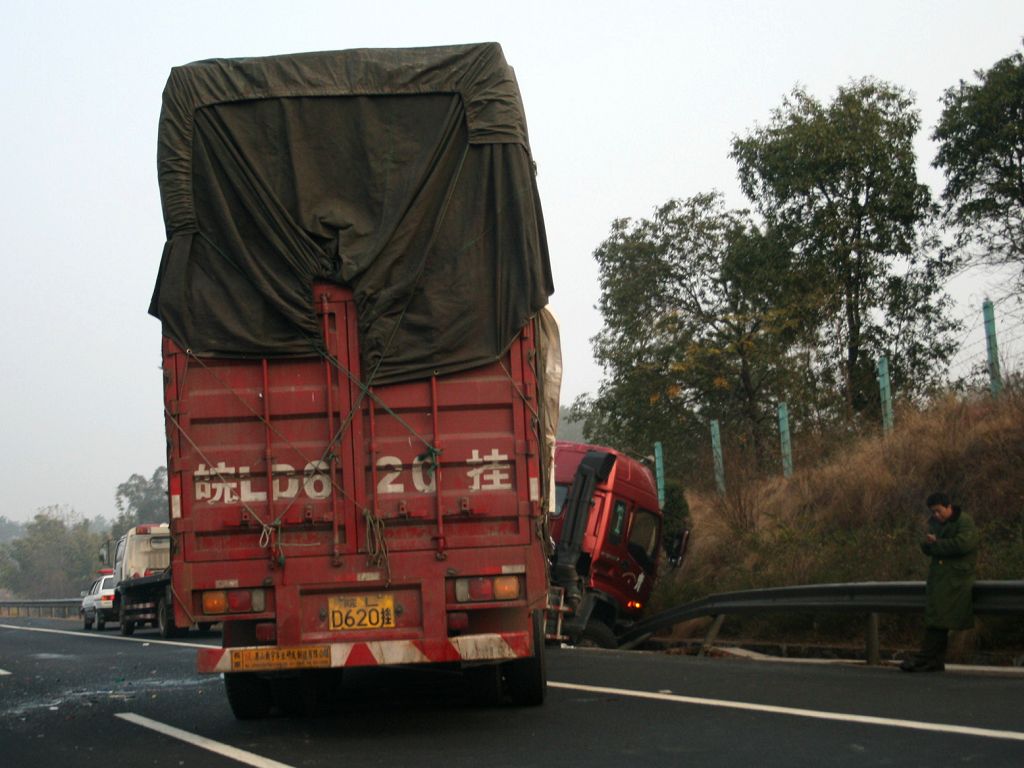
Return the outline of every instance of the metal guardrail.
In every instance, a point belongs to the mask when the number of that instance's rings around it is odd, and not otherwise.
[[[77,617],[82,600],[81,598],[60,598],[58,599],[21,600],[0,600],[0,617],[35,617],[62,618]]]
[[[649,638],[656,632],[694,618],[715,617],[703,643],[701,653],[705,653],[714,641],[727,615],[784,612],[851,612],[868,614],[868,622],[866,643],[868,663],[878,663],[878,613],[922,613],[925,608],[925,581],[909,582],[871,582],[809,585],[755,590],[718,594],[664,611],[635,625],[619,637],[620,647],[631,648]],[[1018,581],[977,581],[973,593],[974,611],[978,614],[1007,614],[1024,613],[1024,580]]]

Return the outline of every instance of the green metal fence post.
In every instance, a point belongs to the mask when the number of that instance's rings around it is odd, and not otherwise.
[[[656,440],[655,445],[655,463],[657,488],[659,507],[663,509],[665,504],[665,486],[664,463],[662,442]]]
[[[991,301],[986,299],[983,304],[983,312],[985,327],[988,357],[988,368],[990,380],[990,391],[993,396],[997,396],[1001,393],[1002,385],[1000,367],[999,363],[994,312],[994,307]]]
[[[883,427],[883,433],[887,434],[891,432],[893,428],[893,413],[888,361],[885,355],[879,357],[877,365],[877,371],[880,390]]]
[[[711,429],[712,445],[714,458],[716,485],[720,494],[725,494],[725,482],[724,467],[719,422],[716,420],[711,420]]]
[[[793,468],[792,450],[789,426],[788,408],[786,402],[781,402],[778,407],[778,412],[780,436],[783,470],[784,475],[787,479],[792,476]]]

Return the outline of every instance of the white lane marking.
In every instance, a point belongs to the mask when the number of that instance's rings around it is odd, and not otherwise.
[[[147,644],[176,646],[190,648],[212,648],[221,649],[220,645],[214,645],[164,640],[158,639],[127,637],[115,634],[93,633],[87,633],[83,631],[73,631],[36,627],[28,627],[16,625],[0,624],[0,628],[24,631],[66,635],[78,638],[84,638],[126,641]]]
[[[0,676],[12,675],[11,674],[11,672],[1,669],[0,670]]]
[[[220,755],[257,768],[293,768],[288,765],[241,749],[224,744],[133,713],[117,713],[115,716],[128,722],[138,725]]]
[[[947,734],[967,735],[1024,742],[1024,732],[997,730],[975,727],[887,718],[768,705],[658,693],[606,687],[554,682],[548,681],[549,687],[593,693],[610,694],[636,698],[785,715],[824,720],[903,728]]]

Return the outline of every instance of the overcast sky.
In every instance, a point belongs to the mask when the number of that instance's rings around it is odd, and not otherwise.
[[[148,475],[165,461],[161,395],[159,322],[146,313],[164,240],[155,162],[157,125],[164,83],[171,67],[200,59],[363,47],[413,46],[498,41],[516,72],[525,103],[556,282],[552,305],[561,318],[565,363],[563,402],[597,388],[601,375],[591,358],[589,340],[600,328],[596,271],[591,255],[616,217],[645,216],[668,199],[718,188],[733,207],[745,206],[728,153],[731,138],[763,122],[797,82],[824,100],[851,78],[873,75],[914,91],[925,127],[917,146],[922,176],[939,193],[943,179],[928,167],[934,151],[927,137],[938,116],[941,91],[1019,48],[1024,29],[1024,2],[973,2],[572,2],[461,3],[449,2],[177,2],[169,3],[6,3],[0,19],[0,93],[4,107],[0,130],[2,255],[5,278],[0,282],[0,418],[1,514],[23,521],[44,505],[68,504],[85,516],[113,515],[115,487],[135,472]],[[991,287],[977,276],[951,286],[961,313],[977,326],[981,299]],[[981,352],[976,338],[969,336],[967,357]]]

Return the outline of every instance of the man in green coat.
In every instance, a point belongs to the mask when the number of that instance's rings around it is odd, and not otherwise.
[[[910,672],[943,671],[949,630],[970,629],[973,625],[973,611],[972,596],[979,538],[973,520],[958,507],[952,505],[950,497],[944,493],[933,493],[926,501],[931,513],[926,538],[921,544],[922,551],[930,560],[926,589],[925,635],[920,653],[901,664],[901,669]]]

